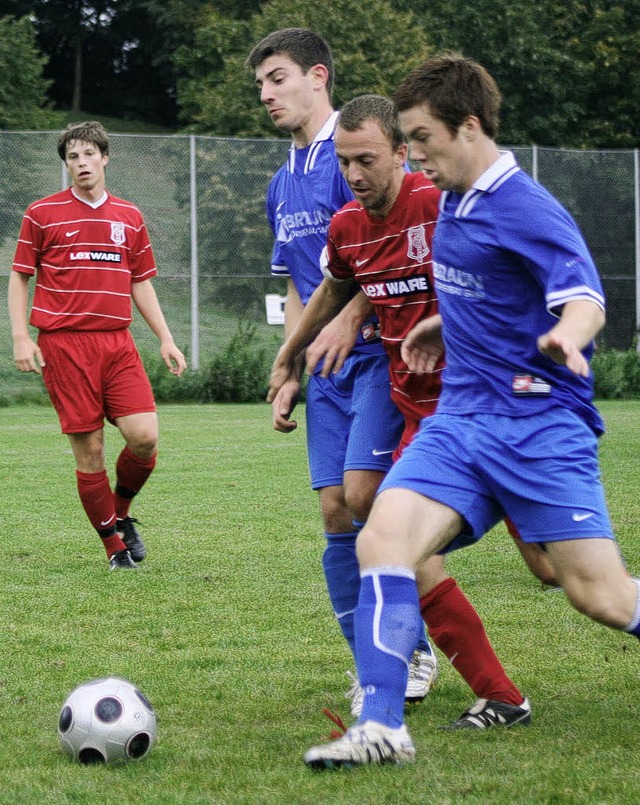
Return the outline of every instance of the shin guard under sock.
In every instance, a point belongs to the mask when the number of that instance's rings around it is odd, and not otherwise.
[[[399,567],[369,569],[362,573],[359,602],[355,614],[356,652],[359,678],[364,694],[363,708],[360,721],[373,720],[397,729],[403,723],[404,703],[408,674],[409,663],[421,632],[422,626],[414,574],[409,568]]]

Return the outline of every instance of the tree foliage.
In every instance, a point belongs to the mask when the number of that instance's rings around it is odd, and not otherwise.
[[[224,19],[218,12],[210,10],[196,34],[196,50],[179,54],[181,73],[185,76],[179,86],[179,100],[185,124],[191,123],[194,130],[222,135],[231,134],[243,136],[276,136],[277,133],[258,102],[253,75],[243,64],[253,45],[274,29],[289,27],[308,27],[323,35],[333,47],[336,72],[335,102],[337,106],[355,95],[367,92],[390,94],[408,70],[419,63],[429,52],[427,37],[411,14],[397,12],[384,0],[370,0],[365,4],[352,0],[332,0],[329,14],[327,5],[299,0],[273,0],[263,6],[262,12],[244,21]]]
[[[16,20],[9,17],[2,17],[0,21],[0,107],[0,129],[25,129],[47,127],[50,121],[47,94],[50,82],[44,79],[43,72],[46,60],[37,47],[33,25],[27,17]]]

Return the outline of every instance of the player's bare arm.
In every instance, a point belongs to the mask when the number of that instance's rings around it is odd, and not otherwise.
[[[422,320],[409,332],[402,345],[401,352],[402,358],[412,372],[423,374],[433,372],[444,351],[441,333],[442,329],[442,317],[438,314]]]
[[[30,275],[12,271],[9,278],[8,293],[8,307],[13,343],[13,356],[17,369],[22,372],[33,372],[41,374],[41,369],[46,365],[40,349],[30,335],[27,322],[28,286]]]
[[[307,349],[306,355],[307,373],[312,374],[320,361],[324,361],[322,369],[320,373],[322,377],[328,377],[330,373],[338,373],[356,343],[362,324],[372,315],[373,307],[364,293],[360,290],[349,302],[345,302],[351,290],[352,282],[346,281],[324,280],[334,286],[333,291],[339,291],[340,302],[343,306],[341,311],[334,316],[323,328]]]
[[[587,377],[589,373],[589,364],[581,351],[592,341],[605,324],[605,314],[601,307],[593,302],[586,300],[578,300],[567,303],[564,307],[559,322],[548,332],[537,339],[538,350],[558,364],[565,365],[576,375]]]
[[[163,361],[172,374],[180,376],[186,368],[186,360],[183,354],[178,348],[174,341],[159,304],[155,290],[150,280],[132,284],[132,297],[137,308],[154,334],[160,342],[160,351]]]
[[[307,345],[311,343],[322,329],[346,303],[349,297],[351,282],[339,282],[325,278],[313,293],[305,307],[301,308],[299,317],[279,351],[272,367],[267,398],[267,402],[273,402],[284,383],[295,378],[299,379],[302,356]]]

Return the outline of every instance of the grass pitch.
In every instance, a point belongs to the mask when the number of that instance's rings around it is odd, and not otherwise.
[[[637,714],[640,644],[632,637],[601,628],[571,610],[561,593],[544,591],[526,569],[501,525],[478,545],[449,557],[448,567],[479,610],[504,665],[533,703],[532,727],[464,734],[439,732],[437,726],[456,718],[474,697],[441,655],[440,681],[424,703],[408,711],[408,723],[419,754],[414,765],[315,774],[303,766],[302,754],[333,727],[321,712],[326,705],[348,720],[346,689],[350,657],[330,613],[320,565],[323,542],[316,498],[308,487],[303,428],[289,437],[272,431],[267,405],[163,406],[159,466],[133,508],[150,553],[138,571],[108,573],[105,553],[89,526],[77,498],[71,453],[51,407],[0,408],[0,476],[2,480],[0,579],[0,804],[5,805],[182,805],[430,805],[434,803],[610,805],[640,803],[640,727]],[[146,693],[158,713],[158,739],[147,759],[120,767],[82,766],[69,762],[58,744],[56,726],[61,703],[80,681],[110,674],[128,677]],[[600,405],[609,426],[600,451],[612,515],[630,570],[639,572],[640,402],[608,402]],[[113,467],[121,442],[115,429],[107,433],[108,466]]]

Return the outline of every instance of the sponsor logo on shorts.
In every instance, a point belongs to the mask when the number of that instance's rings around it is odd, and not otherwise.
[[[103,262],[122,263],[122,254],[118,252],[98,251],[91,250],[93,251],[83,251],[73,252],[69,255],[71,260],[79,260],[97,262]]]

